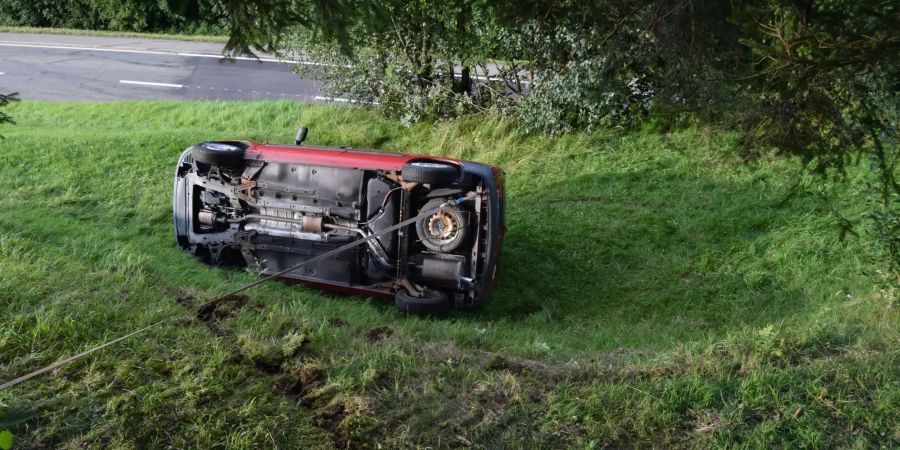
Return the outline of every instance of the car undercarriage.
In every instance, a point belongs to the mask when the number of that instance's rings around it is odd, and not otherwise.
[[[401,310],[427,313],[481,305],[493,279],[500,236],[495,231],[502,220],[494,172],[489,167],[474,163],[413,158],[408,155],[361,151],[343,148],[282,146],[270,149],[240,140],[197,144],[182,153],[176,172],[173,207],[177,243],[209,264],[244,268],[261,275],[275,274],[354,241],[365,241],[349,250],[304,264],[301,269],[284,274],[281,278],[341,292],[394,298]],[[419,215],[413,225],[391,230],[397,223]]]

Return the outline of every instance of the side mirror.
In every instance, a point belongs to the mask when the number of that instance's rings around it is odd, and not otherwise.
[[[296,145],[300,145],[305,139],[309,130],[305,127],[299,127],[296,133],[295,138],[295,143]]]

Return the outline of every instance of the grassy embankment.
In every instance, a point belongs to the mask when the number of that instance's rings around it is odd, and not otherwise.
[[[113,31],[91,30],[64,28],[55,28],[0,25],[0,32],[17,33],[28,33],[58,35],[91,36],[108,37],[121,37],[151,39],[177,40],[184,41],[220,43],[224,44],[228,41],[228,36],[207,35],[184,33],[151,33],[120,31]]]
[[[0,395],[0,411],[11,414],[34,411],[34,417],[11,427],[19,447],[286,447],[433,446],[660,446],[895,447],[899,444],[900,378],[897,365],[900,322],[892,293],[881,293],[869,241],[849,234],[843,241],[828,206],[815,194],[788,195],[800,177],[795,164],[774,157],[745,165],[729,134],[704,130],[577,134],[556,139],[516,136],[505,122],[479,119],[403,128],[368,111],[286,103],[162,103],[56,104],[23,101],[10,110],[19,124],[0,128],[0,191],[0,380],[6,380],[196,304],[255,279],[249,274],[206,267],[175,248],[171,231],[170,193],[173,165],[181,149],[201,140],[232,137],[287,142],[298,123],[311,126],[310,142],[441,154],[499,164],[508,171],[508,227],[499,285],[484,309],[437,318],[407,317],[381,301],[339,296],[277,283],[267,284],[201,318],[190,316]],[[852,220],[866,212],[858,192],[837,194],[838,208]]]

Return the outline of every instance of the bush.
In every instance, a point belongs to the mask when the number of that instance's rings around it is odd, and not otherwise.
[[[23,26],[142,32],[170,32],[183,33],[200,32],[218,34],[223,33],[225,24],[222,5],[216,0],[189,0],[185,1],[147,0],[70,0],[66,1],[44,0],[7,0],[0,3],[0,23],[13,26]]]

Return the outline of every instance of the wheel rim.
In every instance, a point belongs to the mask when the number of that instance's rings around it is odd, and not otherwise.
[[[425,227],[428,240],[437,245],[445,245],[451,243],[459,236],[460,230],[460,223],[457,216],[448,211],[444,210],[433,214],[428,220]]]

